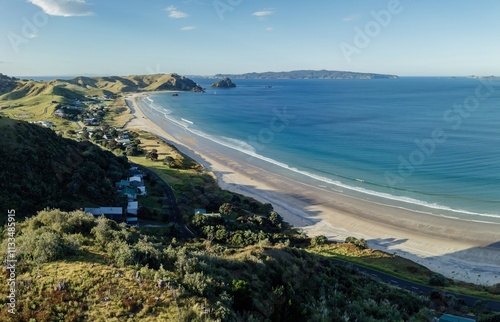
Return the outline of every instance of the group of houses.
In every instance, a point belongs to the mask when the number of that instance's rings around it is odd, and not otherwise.
[[[85,125],[92,125],[94,126],[99,125],[102,116],[106,109],[106,105],[100,101],[93,98],[93,101],[85,101],[75,100],[68,104],[64,104],[56,107],[54,114],[55,115],[62,118],[76,120],[78,119],[78,115],[82,115],[82,120]]]
[[[125,222],[130,225],[138,226],[139,222],[137,217],[139,208],[139,203],[137,200],[138,196],[144,196],[148,194],[145,186],[143,173],[136,167],[129,168],[129,177],[120,181],[115,183],[115,187],[119,193],[125,195],[128,199],[127,207],[107,207],[85,208],[84,211],[98,217],[103,215],[107,218],[119,222]]]
[[[117,137],[113,139],[118,143],[126,146],[131,143],[131,137],[129,132],[125,130],[116,128],[118,129],[115,129],[117,133]]]

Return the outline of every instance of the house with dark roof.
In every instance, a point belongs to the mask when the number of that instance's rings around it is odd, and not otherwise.
[[[116,189],[121,190],[127,188],[131,188],[130,182],[127,180],[122,180],[119,182],[115,183],[115,185]]]
[[[124,219],[123,207],[99,207],[97,208],[84,208],[84,213],[89,213],[95,216],[95,217],[99,217],[103,215],[107,218],[112,220],[119,221],[123,221]]]
[[[129,201],[133,201],[137,199],[137,190],[133,188],[129,187],[123,188],[120,192],[128,197]]]

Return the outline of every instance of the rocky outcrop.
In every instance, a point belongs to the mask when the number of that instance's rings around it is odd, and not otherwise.
[[[198,92],[204,92],[203,88],[190,79],[179,75],[174,73],[170,75],[170,78],[165,80],[161,80],[161,85],[157,85],[152,88],[154,91],[169,90],[189,91]]]
[[[212,84],[211,88],[212,87],[219,88],[232,88],[236,87],[236,84],[233,83],[230,78],[226,77],[221,80],[216,82],[217,83]]]

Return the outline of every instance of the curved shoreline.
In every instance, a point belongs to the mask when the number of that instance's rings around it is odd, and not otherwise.
[[[125,98],[135,117],[126,127],[131,128],[139,128],[153,133],[175,144],[180,150],[196,160],[215,173],[219,180],[219,185],[224,189],[248,195],[263,202],[269,202],[288,222],[312,235],[322,234],[333,240],[342,240],[349,236],[364,238],[369,242],[370,247],[397,254],[412,260],[448,277],[478,284],[490,285],[500,283],[500,248],[492,246],[500,241],[500,225],[466,221],[435,216],[359,199],[315,185],[311,185],[280,174],[276,171],[272,171],[273,165],[262,165],[263,160],[258,160],[238,151],[217,144],[205,138],[197,136],[180,126],[151,111],[140,103],[137,99],[151,93],[131,95]]]

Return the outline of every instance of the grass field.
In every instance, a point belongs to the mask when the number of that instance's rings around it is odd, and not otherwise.
[[[64,313],[69,320],[74,316],[80,316],[84,310],[88,314],[85,319],[91,321],[179,321],[181,315],[186,312],[194,311],[201,315],[201,310],[193,297],[175,298],[172,290],[156,288],[155,272],[146,268],[141,269],[141,284],[135,279],[136,270],[130,267],[118,268],[111,265],[105,253],[93,247],[83,247],[79,255],[67,258],[63,261],[58,261],[39,265],[38,268],[18,275],[17,280],[19,284],[28,285],[19,289],[23,294],[17,295],[23,299],[18,305],[24,307],[23,318],[44,321],[49,317],[57,316],[57,312]],[[2,283],[1,290],[3,294],[7,294],[6,283]],[[60,282],[64,282],[65,286],[64,290],[56,290]]]

